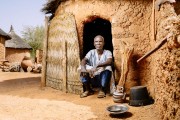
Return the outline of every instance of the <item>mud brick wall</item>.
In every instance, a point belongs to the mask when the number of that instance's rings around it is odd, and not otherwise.
[[[1,36],[0,37],[0,60],[5,60],[5,38]]]
[[[62,14],[65,12],[69,12],[74,14],[76,21],[79,40],[80,48],[80,52],[81,50],[80,56],[82,55],[83,47],[83,31],[84,23],[89,20],[90,16],[98,16],[103,19],[107,20],[111,23],[112,39],[114,51],[113,53],[115,60],[115,78],[118,83],[120,75],[120,56],[119,41],[124,41],[129,44],[133,46],[134,48],[133,58],[130,67],[130,69],[125,87],[127,92],[129,91],[129,88],[135,85],[146,85],[148,88],[151,94],[154,94],[154,89],[152,85],[153,84],[153,80],[151,68],[151,57],[150,57],[139,64],[136,64],[136,60],[143,55],[149,50],[151,49],[151,44],[154,44],[151,41],[151,18],[152,4],[151,0],[114,0],[108,1],[98,0],[89,0],[85,1],[69,1],[61,4],[56,12],[56,15]]]
[[[43,51],[44,50],[36,50],[36,62],[38,63],[42,63]]]
[[[26,49],[18,49],[10,48],[6,48],[6,60],[8,60],[10,62],[21,62],[25,55],[26,56],[30,57],[30,50]]]
[[[180,39],[178,43],[178,36],[180,36],[180,17],[176,11],[175,11],[173,6],[167,3],[161,6],[160,11],[156,11],[157,25],[157,34],[156,38],[157,42],[159,41],[169,33],[173,33],[172,37],[168,38],[168,42],[159,50],[154,54],[154,71],[156,71],[156,73],[154,77],[155,79],[155,92],[156,90],[155,98],[156,104],[159,110],[160,110],[160,114],[163,120],[179,120],[180,118],[180,111],[179,107],[180,103]],[[180,6],[179,1],[178,4]]]

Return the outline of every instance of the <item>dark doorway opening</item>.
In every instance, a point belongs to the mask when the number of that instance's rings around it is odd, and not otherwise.
[[[97,18],[95,19],[90,22],[85,23],[83,31],[83,56],[81,57],[85,58],[84,57],[90,50],[95,48],[94,45],[94,37],[97,35],[102,35],[104,37],[105,43],[104,49],[110,50],[113,54],[112,36],[111,31],[111,23],[108,21],[104,19],[100,18]]]

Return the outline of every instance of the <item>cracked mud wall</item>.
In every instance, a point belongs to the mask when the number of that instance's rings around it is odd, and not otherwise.
[[[120,0],[122,1],[116,0],[107,1],[105,0],[88,0],[86,1],[69,1],[61,4],[56,12],[56,15],[61,14],[65,12],[69,12],[74,14],[76,21],[78,33],[80,48],[80,52],[81,50],[80,56],[82,55],[83,47],[83,31],[84,23],[90,20],[90,16],[97,16],[106,20],[110,21],[111,25],[113,47],[114,49],[113,53],[115,61],[115,78],[118,83],[120,76],[120,65],[121,61],[119,45],[119,41],[124,41],[134,47],[134,51],[127,80],[125,87],[127,92],[129,92],[129,88],[136,85],[146,85],[148,88],[151,94],[155,94],[153,92],[154,88],[151,88],[151,84],[153,84],[153,81],[151,72],[151,56],[138,65],[135,60],[143,55],[149,50],[151,49],[151,17],[152,5],[151,0]]]
[[[179,107],[180,103],[180,16],[177,15],[179,14],[178,9],[177,9],[173,6],[167,3],[162,5],[161,6],[160,11],[156,11],[157,29],[156,43],[157,42],[159,41],[169,33],[173,33],[173,36],[169,38],[166,44],[154,54],[154,70],[156,73],[154,77],[155,81],[155,90],[156,92],[155,97],[156,105],[160,111],[160,115],[161,115],[163,120],[168,120],[172,119],[177,120],[180,118],[180,111]],[[180,2],[179,2],[175,5],[179,6],[178,5],[180,6]]]

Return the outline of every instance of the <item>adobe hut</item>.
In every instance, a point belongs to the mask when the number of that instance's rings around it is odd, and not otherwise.
[[[25,56],[30,57],[30,50],[32,49],[30,45],[21,39],[15,32],[12,26],[11,26],[9,34],[11,37],[11,39],[10,39],[5,42],[6,52],[6,60],[8,60],[10,62],[21,62],[24,57]]]
[[[45,84],[54,88],[73,93],[81,93],[81,84],[79,80],[79,75],[76,70],[79,65],[81,60],[89,50],[93,48],[93,39],[95,35],[100,34],[104,36],[106,45],[104,49],[108,49],[113,52],[115,68],[115,78],[118,83],[120,77],[121,59],[120,42],[123,41],[133,47],[134,51],[131,60],[130,68],[125,86],[127,92],[130,87],[137,85],[143,85],[147,86],[149,93],[155,100],[155,102],[159,108],[163,119],[177,119],[180,114],[179,106],[180,98],[180,62],[179,58],[180,52],[180,35],[179,27],[180,23],[179,12],[180,1],[178,1],[173,5],[168,2],[163,3],[159,0],[159,3],[152,0],[97,0],[49,0],[43,10],[47,13],[53,14],[47,28],[47,39],[45,39],[44,56],[44,70],[42,80],[42,84]],[[160,41],[161,43],[154,53],[150,55],[145,59],[143,59],[137,63],[136,61],[150,50],[156,48],[156,46]],[[169,33],[171,33],[170,37],[167,36]]]
[[[0,30],[0,61],[4,61],[5,59],[5,42],[6,40],[12,38],[10,36],[1,29]]]

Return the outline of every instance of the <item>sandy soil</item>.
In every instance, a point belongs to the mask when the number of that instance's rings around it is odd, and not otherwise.
[[[158,116],[157,111],[153,105],[144,106],[140,107],[135,107],[129,106],[129,110],[125,114],[119,115],[111,115],[105,110],[107,106],[115,104],[112,99],[112,96],[107,96],[106,98],[100,99],[97,98],[97,94],[90,96],[86,98],[81,98],[77,95],[66,93],[47,87],[42,89],[40,86],[40,74],[22,73],[6,73],[0,72],[0,120],[112,120],[116,119],[137,120],[159,120]]]

